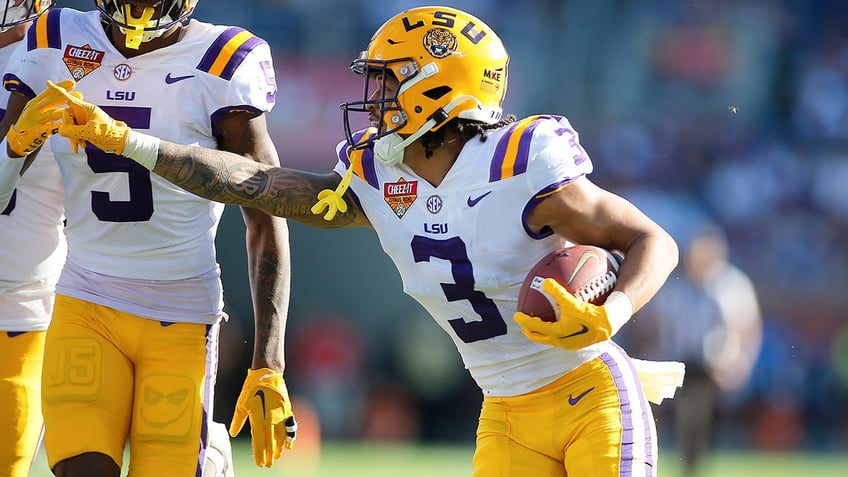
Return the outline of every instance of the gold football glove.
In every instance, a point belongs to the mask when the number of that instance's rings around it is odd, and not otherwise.
[[[63,100],[67,107],[62,116],[62,123],[58,128],[59,134],[69,139],[75,153],[88,142],[105,152],[119,154],[123,152],[131,129],[123,122],[114,119],[96,105],[83,100],[81,96],[77,96],[61,86],[48,81],[48,89],[53,91]]]
[[[350,165],[335,190],[326,189],[321,191],[318,195],[318,202],[312,206],[311,212],[316,215],[320,214],[326,209],[324,216],[325,221],[332,221],[337,212],[345,213],[348,207],[343,197],[349,186],[353,176],[355,167],[359,167],[365,149],[358,149],[352,151],[349,155],[350,161]],[[364,140],[377,133],[377,128],[369,128],[361,139]]]
[[[605,307],[591,304],[576,297],[555,280],[547,277],[542,283],[542,291],[554,299],[560,308],[560,315],[558,320],[554,322],[547,322],[519,311],[514,314],[514,319],[521,327],[524,334],[532,341],[571,350],[578,350],[593,344],[609,339],[612,334],[612,327]]]
[[[15,124],[11,126],[7,134],[7,142],[11,150],[19,156],[26,156],[44,144],[48,138],[57,132],[62,119],[65,102],[65,96],[73,98],[81,97],[81,94],[76,92],[70,93],[66,90],[74,88],[75,84],[73,80],[67,80],[59,83],[59,88],[65,94],[60,94],[54,89],[48,88],[27,102]]]
[[[233,438],[240,432],[247,418],[250,422],[251,436],[255,465],[262,467],[271,467],[276,459],[281,457],[283,448],[291,449],[296,438],[297,424],[293,414],[287,389],[282,374],[267,368],[249,369],[236,405],[235,412],[228,432]]]

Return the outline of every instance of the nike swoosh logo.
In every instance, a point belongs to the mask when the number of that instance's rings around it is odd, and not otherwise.
[[[24,334],[27,332],[21,331],[19,332],[9,331],[8,330],[7,335],[9,338],[13,338]]]
[[[167,84],[171,84],[187,79],[195,77],[193,76],[195,75],[177,76],[173,76],[172,77],[170,73],[168,73],[165,78],[165,83]]]
[[[587,333],[589,330],[588,326],[584,324],[582,324],[582,329],[569,335],[563,336],[560,338],[568,338],[578,336]]]
[[[584,251],[580,258],[571,275],[567,281],[567,284],[571,284],[571,283],[578,274],[582,268],[589,260],[594,259],[600,262],[600,258],[595,252],[589,251]]]
[[[253,395],[259,397],[261,401],[263,413],[263,419],[266,418],[265,413],[266,406],[265,405],[265,397],[264,392],[263,390],[259,390]]]
[[[160,321],[160,326],[163,327],[167,327],[172,325],[175,324],[174,322]]]
[[[490,194],[493,191],[489,191],[475,198],[469,197],[467,200],[467,204],[469,207],[473,207],[481,200]]]
[[[584,397],[590,392],[595,389],[592,387],[573,397],[570,393],[568,399],[569,404],[573,406],[575,405]]]

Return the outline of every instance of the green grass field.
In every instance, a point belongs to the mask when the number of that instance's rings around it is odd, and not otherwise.
[[[328,443],[319,448],[296,449],[271,469],[260,469],[255,466],[252,459],[249,440],[239,439],[234,441],[234,454],[236,477],[437,477],[469,477],[471,468],[470,462],[473,449],[469,447],[417,446],[346,443]],[[842,477],[848,475],[848,454],[763,454],[723,452],[712,457],[707,462],[700,477],[794,477],[800,475],[815,477]],[[661,452],[659,477],[680,477],[676,456],[670,451]],[[42,452],[30,477],[50,477],[45,458]]]

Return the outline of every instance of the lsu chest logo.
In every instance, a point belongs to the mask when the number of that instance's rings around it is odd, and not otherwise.
[[[384,199],[389,206],[398,217],[402,218],[417,198],[417,189],[418,181],[407,181],[401,177],[398,182],[388,183],[384,183],[383,189],[384,191]]]
[[[104,52],[92,49],[88,43],[82,46],[67,45],[64,52],[63,61],[71,74],[75,81],[79,81],[84,77],[101,66],[104,56]]]

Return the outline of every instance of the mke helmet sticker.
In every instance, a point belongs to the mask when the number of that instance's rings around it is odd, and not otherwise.
[[[423,44],[426,50],[435,58],[445,58],[454,52],[457,47],[457,39],[454,33],[444,28],[434,28],[427,31],[423,38]]]

